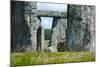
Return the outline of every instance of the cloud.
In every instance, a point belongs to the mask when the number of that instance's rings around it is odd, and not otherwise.
[[[46,10],[50,10],[63,11],[67,11],[67,5],[65,4],[60,4],[48,3],[38,3],[37,6],[38,9]]]
[[[52,25],[53,18],[51,17],[41,17],[42,21],[42,25],[44,29],[48,29],[47,28],[51,29]]]

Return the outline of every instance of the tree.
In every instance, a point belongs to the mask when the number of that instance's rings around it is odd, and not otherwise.
[[[45,35],[45,40],[50,40],[51,38],[51,29],[44,29]]]

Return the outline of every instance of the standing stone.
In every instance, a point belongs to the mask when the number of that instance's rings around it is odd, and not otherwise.
[[[42,52],[44,52],[44,30],[40,25],[37,30],[37,51]]]
[[[37,17],[37,3],[35,2],[26,2],[25,9],[25,15],[26,21],[29,26],[30,31],[31,35],[31,38],[30,36],[32,46],[30,47],[32,47],[31,51],[39,51],[39,52],[43,51],[44,47],[43,49],[43,45],[42,41],[43,43],[42,33],[43,35],[41,23],[41,19],[38,15]],[[28,20],[27,18],[28,16]]]
[[[39,16],[37,16],[37,3],[35,2],[30,2],[32,1],[27,2],[17,1],[11,1],[11,9],[12,7],[11,12],[12,10],[11,15],[11,48],[13,52],[16,51],[14,52],[23,51],[21,52],[28,51],[30,52],[37,51],[36,48],[38,47],[37,44],[38,44],[37,41],[37,33],[38,33],[37,31],[38,29],[41,25],[41,20]],[[42,36],[42,33],[39,34],[41,39]],[[40,46],[43,44],[42,41],[42,40],[40,41],[41,45]],[[42,46],[41,49],[39,50],[40,52],[43,48]],[[39,37],[38,38],[39,40]]]
[[[51,36],[52,34],[51,39],[51,45],[49,46],[55,46],[58,51],[65,51],[67,47],[66,42],[66,33],[65,33],[67,26],[67,22],[66,18],[58,18],[54,17],[52,26],[52,30],[51,34],[52,32]]]
[[[31,43],[30,38],[31,34],[30,34],[28,25],[27,24],[24,19],[24,2],[12,1],[11,2],[11,50],[14,52],[23,51],[23,52],[29,47]]]
[[[24,5],[25,3],[24,10],[25,12],[24,13],[25,17],[24,15],[25,21],[27,24],[29,28],[31,36],[30,35],[31,45],[33,45],[29,48],[32,48],[29,50],[34,51],[36,50],[36,46],[37,42],[36,44],[37,40],[36,37],[37,31],[37,27],[38,23],[37,22],[37,18],[36,13],[37,7],[36,3],[32,2],[25,2]],[[34,12],[33,13],[33,11],[34,11]]]
[[[45,39],[44,30],[43,26],[42,28],[41,32],[42,30],[41,39],[41,52],[44,52],[44,45],[45,41],[44,43]]]
[[[66,32],[67,34],[67,43],[70,50],[75,51],[90,51],[88,50],[93,51],[94,50],[93,46],[94,48],[95,38],[95,7],[94,6],[80,5],[68,5],[68,13],[67,14],[68,16],[67,25],[68,23]]]

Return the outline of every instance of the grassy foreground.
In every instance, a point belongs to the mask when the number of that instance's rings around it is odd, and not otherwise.
[[[11,65],[14,66],[20,66],[29,65],[44,64],[53,64],[56,63],[54,64],[61,63],[65,63],[80,62],[84,62],[95,61],[95,54],[92,52],[59,52],[55,53],[12,53],[11,56]]]

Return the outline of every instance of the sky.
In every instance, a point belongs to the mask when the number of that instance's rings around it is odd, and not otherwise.
[[[37,3],[37,8],[43,10],[50,10],[61,11],[65,12],[63,11],[67,11],[67,5],[65,4],[59,4],[47,3]],[[41,17],[42,23],[43,28],[45,29],[49,28],[50,30],[52,26],[52,22],[53,18],[51,17]]]

